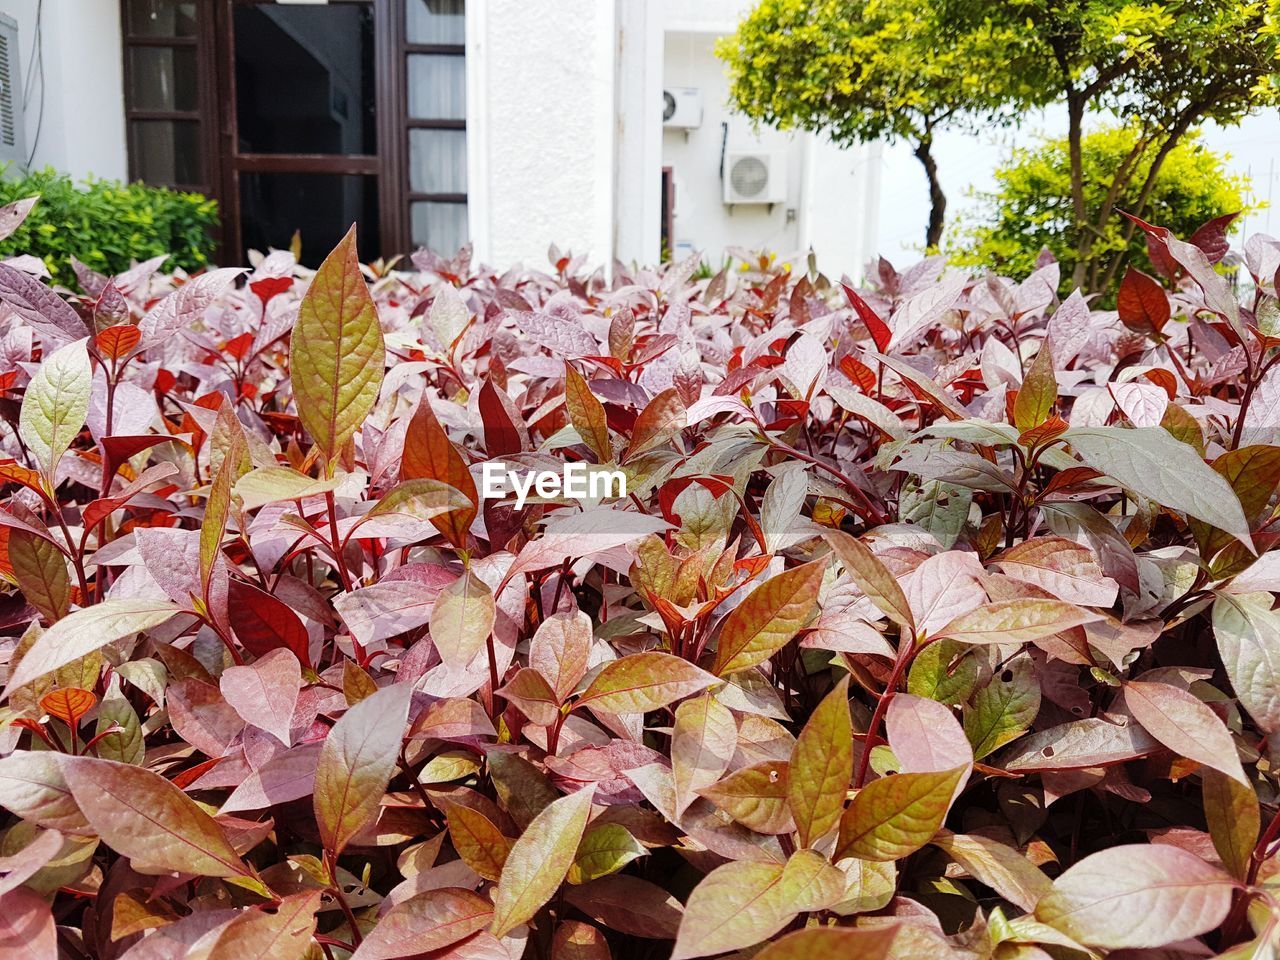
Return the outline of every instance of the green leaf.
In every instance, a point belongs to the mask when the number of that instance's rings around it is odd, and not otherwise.
[[[1274,598],[1268,593],[1241,596],[1219,593],[1212,607],[1212,625],[1220,656],[1227,676],[1240,703],[1263,732],[1273,735],[1280,731],[1280,617],[1271,608]]]
[[[253,871],[241,859],[215,820],[176,786],[150,770],[109,760],[84,757],[64,757],[61,762],[63,775],[79,807],[97,834],[115,851],[129,858],[134,871],[152,876],[178,872],[211,877],[253,877]]]
[[[775,834],[791,832],[795,827],[789,804],[789,762],[780,760],[766,760],[738,770],[717,783],[700,791],[701,795],[729,814],[732,818],[752,830],[760,833]]]
[[[841,819],[835,861],[852,856],[862,860],[881,861],[898,860],[914,852],[933,839],[944,820],[957,784],[968,768],[959,767],[953,770],[927,773],[908,773],[886,776],[874,781],[859,791]]]
[[[868,598],[892,621],[914,636],[914,618],[904,592],[892,574],[862,541],[841,531],[829,530],[823,533],[839,557],[849,575]]]
[[[503,937],[517,926],[530,920],[557,891],[572,865],[590,815],[594,784],[552,802],[541,812],[513,845],[494,894],[494,915],[491,929],[494,936]]]
[[[352,956],[352,960],[389,960],[429,953],[446,948],[485,928],[493,915],[493,906],[484,898],[470,891],[458,888],[447,888],[427,891],[395,905],[380,919]]]
[[[95,735],[101,737],[94,748],[98,757],[141,766],[145,759],[145,742],[139,717],[129,701],[118,690],[105,696],[99,706]],[[106,732],[112,725],[121,728],[112,734]]]
[[[221,554],[222,543],[231,506],[231,483],[234,473],[234,464],[227,457],[211,485],[208,499],[201,523],[198,546],[199,571],[202,595],[200,599],[205,602],[209,594],[210,582],[218,559]]]
[[[937,638],[947,638],[967,643],[1019,643],[1034,642],[1083,624],[1103,619],[1102,615],[1059,600],[1043,599],[1012,599],[988,603],[954,618],[933,635]]]
[[[509,855],[512,843],[485,813],[466,804],[441,801],[445,812],[451,841],[460,858],[481,877],[494,881],[498,880]]]
[[[390,490],[361,518],[361,522],[381,516],[399,515],[421,520],[431,520],[456,510],[474,508],[469,499],[447,483],[427,478],[418,478],[404,481]]]
[[[789,766],[789,802],[802,846],[810,846],[825,837],[839,822],[853,771],[853,751],[852,726],[848,698],[849,677],[847,673],[816,708],[798,737],[792,751]]]
[[[955,641],[943,639],[928,644],[915,655],[908,676],[908,691],[913,695],[936,700],[941,703],[952,705],[966,701],[976,687],[981,674],[981,661],[975,654],[977,648]]]
[[[792,932],[770,944],[756,956],[756,960],[826,960],[839,957],[861,960],[903,960],[907,955],[894,948],[901,927],[896,924],[861,928],[826,928],[818,927]],[[911,953],[910,960],[923,955]]]
[[[712,672],[719,676],[754,666],[766,660],[789,642],[808,621],[815,607],[827,562],[820,559],[786,571],[760,584],[737,606],[725,618],[721,629]]]
[[[1052,882],[1040,869],[1017,850],[985,836],[943,833],[931,842],[948,855],[975,879],[996,891],[1000,896],[1024,910],[1031,912],[1052,887]]]
[[[544,808],[561,796],[542,771],[529,760],[500,748],[487,750],[485,757],[496,795],[501,805],[520,829],[526,828]]]
[[[1242,784],[1233,778],[1212,769],[1201,771],[1202,798],[1205,816],[1211,838],[1225,868],[1238,880],[1245,881],[1251,864],[1251,858],[1259,837],[1261,822],[1259,800],[1251,784]]]
[[[351,707],[330,730],[322,745],[317,765],[313,802],[321,839],[326,849],[337,856],[356,834],[377,816],[383,795],[394,772],[405,729],[412,688],[409,683],[398,683],[378,691]]]
[[[233,493],[241,499],[245,511],[278,502],[304,499],[322,494],[336,489],[341,481],[337,478],[317,480],[288,467],[278,466],[254,469],[240,477],[234,484]]]
[[[1014,401],[1013,415],[1015,427],[1022,434],[1040,425],[1047,419],[1057,400],[1058,390],[1051,350],[1047,340],[1042,342],[1034,360],[1026,375]]]
[[[697,797],[700,790],[717,782],[728,768],[737,747],[738,730],[736,721],[730,710],[708,693],[685,701],[676,709],[670,750],[676,794],[676,812],[679,816]]]
[[[971,705],[964,710],[964,728],[966,736],[973,747],[975,759],[981,759],[1026,732],[1037,715],[1041,706],[1042,694],[1030,657],[1022,656],[1013,660],[974,695]]]
[[[844,892],[844,876],[815,851],[801,850],[785,863],[730,862],[713,870],[695,887],[687,902],[671,960],[677,960],[714,955],[755,945],[773,936],[801,912],[821,910],[838,900]]]
[[[33,375],[24,395],[19,417],[18,432],[52,489],[57,465],[86,423],[92,389],[92,370],[87,350],[87,340],[80,340],[62,347],[47,356]]]
[[[594,678],[576,703],[580,706],[589,705],[594,709],[617,714],[644,713],[661,708],[675,701],[691,695],[717,682],[717,678],[682,658],[660,652],[653,651],[627,656],[607,663]]]
[[[384,377],[385,349],[378,314],[360,269],[356,248],[356,231],[354,225],[318,269],[300,305],[290,344],[290,371],[298,417],[331,469],[341,449],[350,440],[374,406]]]
[[[607,419],[603,406],[591,391],[585,380],[571,364],[565,363],[565,404],[571,422],[578,434],[595,455],[599,464],[608,463],[613,457],[607,426]]]
[[[459,668],[464,667],[483,649],[493,629],[496,616],[496,608],[493,592],[488,585],[469,569],[439,592],[430,613],[429,624],[431,638],[443,662],[448,666]]]
[[[5,694],[116,641],[160,626],[182,610],[168,600],[108,599],[94,606],[75,611],[60,620],[44,633],[24,655],[9,679]]]
[[[53,542],[20,528],[11,530],[8,543],[9,560],[21,594],[51,623],[63,618],[69,610],[71,585],[66,558]]]
[[[1086,464],[1112,477],[1123,485],[1169,509],[1180,511],[1231,534],[1247,545],[1252,546],[1249,527],[1238,499],[1227,480],[1207,465],[1195,450],[1159,427],[1127,429],[1112,426],[1069,429],[1063,436]]]
[[[962,533],[970,515],[974,492],[966,488],[936,480],[919,481],[910,477],[899,494],[899,518],[901,522],[913,524],[922,528],[934,536],[945,549],[952,549]]]
[[[605,823],[587,830],[581,841],[567,876],[569,883],[577,885],[618,872],[630,862],[648,853],[624,826],[616,823]]]
[[[1220,925],[1230,909],[1235,883],[1229,876],[1186,850],[1166,844],[1134,844],[1114,847],[1095,853],[1072,866],[1054,881],[1053,888],[1036,906],[1035,917],[1085,945],[1109,948],[1153,948],[1204,934]]]

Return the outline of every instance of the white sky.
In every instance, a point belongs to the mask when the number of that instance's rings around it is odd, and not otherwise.
[[[952,225],[958,212],[974,210],[974,201],[965,195],[971,187],[986,191],[994,186],[992,171],[1006,159],[1010,146],[1033,146],[1041,136],[1064,136],[1067,128],[1065,109],[1030,114],[1020,128],[995,129],[976,135],[944,133],[938,137],[934,150],[948,203],[947,222]],[[1208,124],[1202,129],[1206,142],[1213,150],[1230,154],[1228,165],[1233,172],[1250,174],[1255,200],[1271,201],[1271,205],[1250,215],[1239,236],[1280,231],[1280,122],[1280,112],[1270,111],[1250,118],[1238,127],[1225,129]],[[900,143],[883,149],[879,243],[880,253],[900,268],[917,260],[923,244],[929,206],[924,170],[907,145]]]

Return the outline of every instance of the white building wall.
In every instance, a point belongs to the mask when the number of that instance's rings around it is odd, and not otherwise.
[[[37,52],[36,16],[39,0],[0,0],[0,11],[18,20],[22,78],[32,77],[29,91],[24,84],[26,150],[30,156],[34,147],[33,168],[52,166],[80,179],[90,175],[111,179],[127,178],[123,88],[121,22],[118,0],[44,0],[40,21],[40,49],[43,55],[42,71]]]
[[[731,108],[725,64],[713,53],[717,38],[732,31],[737,21],[736,0],[700,0],[678,3],[668,0],[664,61],[664,85],[699,89],[704,114],[701,126],[692,130],[663,129],[663,166],[671,166],[675,186],[673,255],[677,257],[699,250],[712,266],[720,266],[729,247],[769,251],[788,258],[802,257],[811,247],[817,252],[820,270],[858,277],[874,241],[878,220],[878,164],[867,162],[876,151],[862,147],[842,149],[808,133],[783,133],[767,127],[758,128]],[[774,204],[724,204],[722,154],[759,148],[781,158],[785,167],[786,201]]]
[[[723,65],[714,55],[715,33],[667,32],[665,43],[664,80],[666,86],[696,88],[701,92],[703,111],[701,126],[688,130],[666,128],[662,131],[663,165],[671,167],[675,190],[672,256],[679,258],[694,251],[702,251],[713,267],[719,267],[727,247],[764,248],[786,255],[794,254],[799,244],[798,218],[803,168],[803,138],[767,129],[753,131],[749,121],[729,111]],[[722,143],[726,151],[756,147],[773,152],[784,161],[787,201],[775,204],[724,204],[721,170]]]
[[[505,267],[517,262],[544,268],[549,244],[605,262],[613,249],[615,106],[615,5],[607,0],[488,0],[468,3],[468,83],[469,179],[471,229],[479,258]]]

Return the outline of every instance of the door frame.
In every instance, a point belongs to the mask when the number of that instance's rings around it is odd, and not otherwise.
[[[216,80],[217,117],[216,152],[210,159],[210,179],[218,185],[222,223],[221,252],[234,252],[236,263],[244,258],[240,202],[240,173],[320,173],[376,176],[377,180],[380,256],[391,256],[408,248],[407,206],[403,192],[405,132],[399,118],[403,115],[405,84],[397,69],[403,27],[395,13],[401,5],[393,0],[328,0],[332,3],[361,3],[373,6],[374,28],[376,155],[304,154],[244,154],[238,153],[234,47],[234,7],[273,5],[277,0],[218,0],[213,6],[213,70]]]

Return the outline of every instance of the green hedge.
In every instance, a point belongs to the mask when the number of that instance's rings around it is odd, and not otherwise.
[[[69,176],[48,168],[19,177],[0,176],[0,205],[37,194],[42,198],[20,228],[0,244],[0,256],[31,254],[43,259],[57,282],[75,288],[76,280],[69,260],[73,256],[99,272],[115,275],[134,263],[165,253],[172,255],[163,269],[181,268],[190,271],[207,265],[214,249],[213,233],[218,223],[217,202],[199,194],[179,192],[138,183],[125,185],[117,181],[90,179],[77,186]]]

